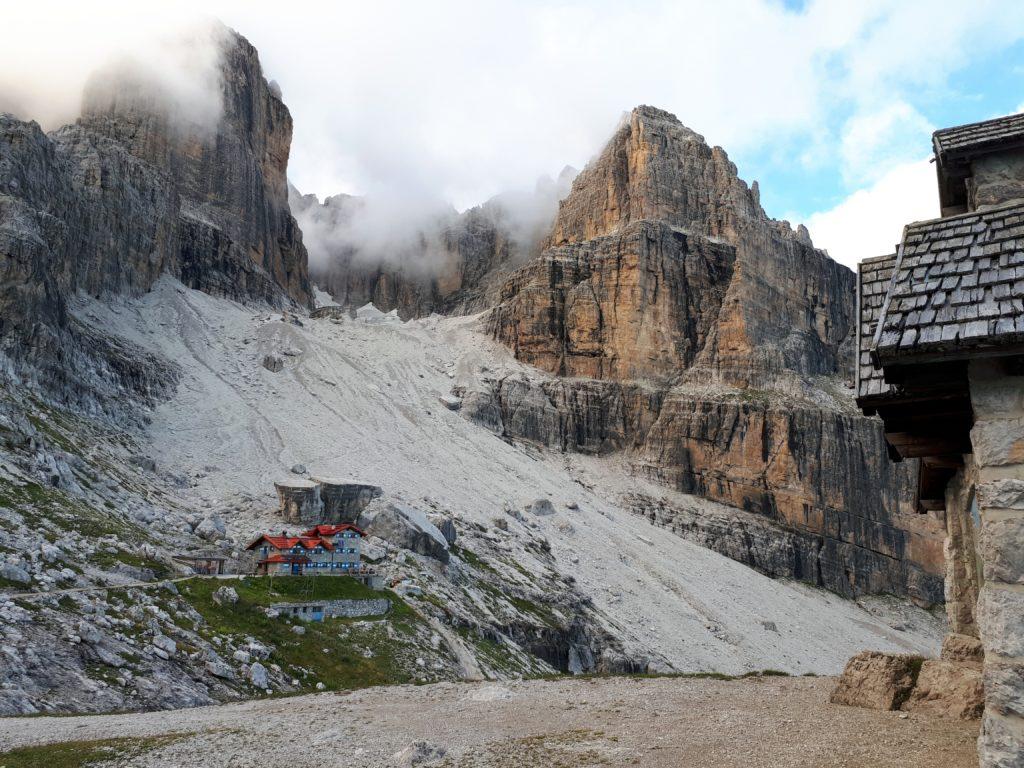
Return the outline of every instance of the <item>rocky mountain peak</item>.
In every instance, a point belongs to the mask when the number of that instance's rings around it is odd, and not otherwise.
[[[97,296],[144,294],[166,273],[191,287],[238,300],[279,306],[311,303],[307,259],[300,231],[288,208],[286,174],[292,130],[291,115],[264,77],[257,54],[248,40],[225,28],[214,28],[212,46],[197,43],[197,57],[207,57],[186,84],[127,65],[94,76],[85,96],[82,116],[76,122],[45,135],[36,125],[7,116],[0,118],[0,316],[0,352],[66,373],[93,368],[67,362],[68,349],[95,356],[101,352],[67,335],[76,333],[65,306],[76,292]]]
[[[709,236],[729,235],[734,229],[737,217],[765,219],[755,195],[738,176],[736,167],[721,148],[709,146],[701,135],[683,125],[674,114],[643,104],[629,113],[603,150],[577,177],[570,195],[563,201],[549,243],[553,245],[564,245],[608,234],[638,220],[655,220]]]

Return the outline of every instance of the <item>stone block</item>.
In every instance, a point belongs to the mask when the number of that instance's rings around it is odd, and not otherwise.
[[[1024,765],[1024,720],[1017,718],[1008,718],[993,712],[986,712],[981,733],[978,740],[980,768],[1019,768]]]
[[[851,657],[830,697],[830,703],[882,710],[896,710],[909,698],[914,687],[918,665],[922,663],[920,657],[866,651]]]
[[[904,711],[925,712],[941,716],[967,720],[981,717],[985,704],[985,692],[981,667],[977,664],[930,659],[922,664],[915,686],[902,707]]]
[[[975,459],[979,465],[983,467],[1012,465],[1024,463],[1024,418],[1018,417],[977,421],[971,431],[971,438]]]
[[[980,484],[977,489],[980,505],[986,509],[1024,510],[1024,479],[1000,479]]]
[[[978,419],[987,419],[1021,415],[1024,410],[1024,378],[1008,375],[1001,361],[997,359],[977,360],[972,364],[970,377],[972,406]]]
[[[1016,663],[994,663],[986,665],[984,672],[984,683],[986,694],[986,706],[1001,714],[1019,717],[1024,717],[1024,664]]]
[[[943,640],[941,655],[942,660],[952,661],[982,663],[984,659],[984,649],[980,639],[965,634],[949,633]]]
[[[998,520],[986,520],[983,524],[981,532],[981,549],[984,568],[984,576],[986,581],[1015,584],[1024,583],[1024,517]]]
[[[987,583],[982,589],[978,609],[979,627],[987,655],[994,654],[1010,657],[1024,657],[1024,594],[1006,589],[1001,589]],[[989,656],[989,661],[995,661]]]

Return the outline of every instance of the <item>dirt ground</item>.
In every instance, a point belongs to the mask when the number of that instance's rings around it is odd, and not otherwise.
[[[443,761],[429,764],[475,768],[556,768],[635,765],[656,768],[778,768],[834,766],[838,768],[966,768],[976,765],[977,724],[902,713],[871,711],[828,704],[833,679],[768,677],[733,680],[678,678],[637,679],[615,678],[389,687],[342,694],[329,693],[168,712],[82,717],[0,719],[0,749],[48,743],[126,737],[146,738],[173,733],[184,735],[143,755],[116,762],[133,766],[189,766],[245,768],[252,766],[398,766],[395,753],[421,739],[448,751]]]

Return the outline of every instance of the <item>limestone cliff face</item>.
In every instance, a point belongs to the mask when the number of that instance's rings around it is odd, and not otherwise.
[[[692,242],[702,240],[735,252],[729,270],[717,270],[714,290],[718,317],[708,324],[697,345],[689,344],[682,355],[671,345],[633,350],[633,356],[648,356],[652,369],[691,370],[702,379],[708,376],[738,386],[759,386],[780,373],[829,374],[839,369],[839,347],[848,336],[852,324],[854,274],[812,247],[805,229],[794,231],[785,223],[769,219],[760,207],[756,185],[749,189],[721,147],[712,148],[669,113],[650,107],[637,107],[598,156],[574,181],[570,195],[562,202],[548,243],[563,253],[577,251],[586,260],[587,242],[600,240],[606,252],[629,246],[629,229],[641,221],[656,222],[686,234]],[[561,327],[514,322],[523,309],[513,306],[522,290],[537,291],[550,280],[537,272],[532,286],[508,286],[494,324],[495,336],[523,353],[521,358],[548,370],[569,375],[600,376],[591,365],[548,353],[531,354],[531,349],[562,348],[567,340]],[[616,315],[619,319],[647,312],[645,292],[619,298]],[[603,367],[604,375],[618,376],[624,367],[613,361]],[[575,334],[601,333],[603,329],[578,327]],[[625,351],[608,345],[603,354],[613,357]],[[530,316],[542,315],[549,310],[533,306]],[[557,296],[552,294],[550,312],[557,314]]]
[[[732,505],[741,511],[731,521],[709,520],[654,500],[640,500],[632,506],[653,521],[773,576],[797,578],[847,596],[883,592],[907,595],[925,605],[943,602],[943,539],[937,520],[916,513],[911,502],[916,476],[914,466],[889,463],[879,426],[850,409],[839,409],[765,393],[750,395],[738,389],[724,394],[687,385],[665,388],[644,381],[553,378],[539,383],[508,376],[464,395],[463,414],[499,435],[560,450],[596,454],[621,453],[636,472],[680,491]]]
[[[511,346],[518,358],[559,375],[617,379],[640,378],[670,380],[694,360],[711,335],[734,266],[735,249],[657,221],[642,220],[626,225],[619,231],[576,244],[548,248],[540,257],[514,274],[504,286],[490,322],[495,335]]]
[[[937,521],[912,514],[914,467],[889,464],[878,423],[859,416],[844,388],[846,348],[854,309],[854,274],[814,248],[806,232],[767,218],[759,204],[756,185],[749,189],[721,148],[712,148],[667,112],[642,106],[633,111],[596,159],[578,176],[561,206],[545,250],[506,281],[490,320],[491,331],[522,360],[563,378],[538,387],[511,380],[468,395],[466,413],[503,436],[586,452],[625,451],[636,471],[684,492],[723,502],[770,522],[789,547],[749,546],[739,558],[774,575],[791,575],[848,595],[870,592],[905,593],[927,604],[942,601],[942,534]],[[706,545],[719,535],[695,522],[676,526],[663,511],[658,521],[687,530]],[[734,534],[716,548],[737,556]]]
[[[38,369],[51,369],[72,380],[76,374],[65,358],[78,345],[65,302],[77,292],[101,295],[146,292],[163,273],[170,273],[192,287],[243,301],[259,301],[278,306],[310,303],[305,248],[287,203],[286,171],[292,123],[287,109],[263,78],[256,52],[246,39],[224,29],[218,79],[222,107],[215,125],[187,125],[148,84],[121,73],[95,82],[85,95],[82,117],[74,124],[45,135],[37,125],[0,114],[0,346],[11,359],[30,359]]]

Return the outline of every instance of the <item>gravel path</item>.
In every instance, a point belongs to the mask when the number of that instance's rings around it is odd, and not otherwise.
[[[446,748],[445,766],[547,768],[632,765],[671,768],[778,768],[834,766],[838,768],[965,768],[976,765],[977,724],[837,706],[827,702],[834,678],[768,678],[731,681],[680,678],[531,681],[512,683],[447,683],[430,686],[378,688],[345,694],[325,694],[169,712],[84,717],[0,719],[0,744],[11,747],[60,741],[180,733],[192,734],[130,763],[134,766],[201,766],[205,768],[263,766],[394,766],[393,755],[418,739]]]

